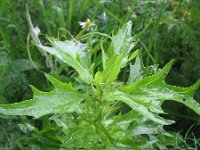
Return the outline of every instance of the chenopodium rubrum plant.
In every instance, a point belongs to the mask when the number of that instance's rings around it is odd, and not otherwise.
[[[160,135],[169,139],[175,136],[164,131],[163,126],[173,124],[174,120],[167,120],[159,115],[164,113],[161,106],[165,100],[172,100],[183,104],[200,114],[200,105],[194,100],[193,95],[195,91],[200,85],[200,80],[193,85],[185,88],[168,85],[164,81],[173,64],[173,60],[166,64],[162,69],[158,69],[154,66],[144,67],[140,56],[137,50],[133,52],[131,52],[137,41],[131,34],[132,23],[129,21],[114,35],[112,36],[110,45],[106,51],[102,46],[102,65],[96,73],[92,67],[90,48],[86,45],[74,39],[70,40],[62,41],[52,38],[48,38],[51,47],[42,45],[39,41],[36,45],[40,49],[56,57],[76,70],[82,82],[84,88],[80,89],[75,89],[71,83],[63,83],[57,79],[50,75],[46,74],[47,79],[53,84],[55,90],[48,92],[43,92],[31,86],[34,95],[32,99],[18,103],[10,104],[0,104],[0,113],[7,115],[23,115],[32,116],[36,118],[50,114],[51,120],[54,120],[58,126],[62,128],[63,133],[59,138],[61,144],[58,146],[62,149],[72,149],[76,148],[89,149],[148,149],[151,147],[163,149],[163,146],[171,145],[175,140],[167,143],[168,140],[163,141]],[[133,60],[135,58],[135,64],[130,64],[130,73],[129,77],[125,83],[121,82],[117,80],[120,70]],[[121,111],[124,105],[130,106],[125,111]]]

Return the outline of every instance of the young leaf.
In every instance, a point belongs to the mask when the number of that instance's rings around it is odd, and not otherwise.
[[[134,58],[136,55],[137,51],[133,52],[133,53],[128,59],[129,54],[132,49],[136,44],[134,39],[135,38],[131,36],[132,22],[130,21],[123,25],[122,27],[117,33],[116,35],[113,35],[111,44],[107,52],[107,54],[108,58],[109,58],[107,63],[109,63],[109,59],[111,59],[117,55],[121,57],[122,57],[121,63],[120,64],[120,68],[121,68],[125,67],[127,62]]]
[[[134,65],[130,64],[130,73],[127,83],[129,83],[127,84],[132,83],[138,80],[142,79],[142,75],[143,65],[141,60],[140,55],[138,55],[135,60],[135,64]]]
[[[126,52],[130,51],[133,47],[134,46],[132,42],[133,38],[131,36],[132,22],[130,21],[128,22],[124,25],[123,26],[118,32],[115,36],[112,37],[112,43],[111,43],[113,46],[113,54],[117,55],[124,54],[122,53]]]

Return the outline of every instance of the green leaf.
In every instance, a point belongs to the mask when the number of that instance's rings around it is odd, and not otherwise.
[[[130,84],[137,81],[137,80],[141,80],[146,77],[154,74],[157,72],[158,66],[157,64],[152,65],[145,67],[144,67],[142,59],[141,53],[139,53],[136,58],[134,65],[130,64],[130,72],[129,77],[127,83],[128,84]]]
[[[133,98],[128,96],[126,93],[119,91],[115,91],[111,92],[111,91],[108,93],[104,93],[104,99],[108,101],[115,101],[113,100],[121,101],[125,103],[134,110],[138,112],[148,118],[156,122],[164,125],[168,125],[173,123],[175,122],[171,120],[167,120],[151,112],[148,108],[148,107],[145,106],[137,102]]]
[[[192,96],[196,90],[200,85],[200,80],[197,81],[193,86],[185,88],[167,85],[164,81],[164,80],[172,65],[173,61],[170,61],[165,67],[154,75],[147,77],[140,81],[138,81],[130,85],[123,88],[123,91],[126,91],[136,99],[141,99],[147,102],[156,101],[160,101],[161,105],[164,100],[171,100],[179,102],[185,105],[193,110],[198,114],[200,115],[200,104],[196,102]]]
[[[154,75],[147,77],[142,80],[137,81],[130,85],[123,87],[123,91],[125,91],[129,93],[130,92],[135,88],[142,86],[146,86],[152,83],[155,83],[157,81],[164,82],[164,79],[170,70],[172,66],[173,62],[173,60],[172,60],[164,66],[163,69],[158,72]]]
[[[134,39],[131,35],[131,31],[132,25],[131,21],[130,21],[124,25],[118,32],[117,34],[112,37],[112,41],[111,45],[108,50],[106,54],[102,48],[102,54],[103,70],[104,68],[103,74],[103,78],[105,83],[112,82],[115,80],[116,80],[118,73],[119,75],[120,69],[121,68],[123,68],[126,64],[129,61],[136,57],[138,50],[134,51],[128,59],[128,57],[133,47],[135,46]]]
[[[134,65],[130,64],[130,72],[129,77],[127,83],[129,83],[127,84],[132,83],[138,80],[142,79],[142,73],[144,66],[143,68],[143,64],[142,61],[140,57],[142,56],[138,55],[136,58],[135,63]]]
[[[115,36],[112,37],[112,39],[113,51],[115,55],[119,55],[131,50],[133,48],[134,44],[132,43],[133,39],[131,36],[132,22],[130,21],[128,22],[124,25],[123,26],[118,32]]]
[[[0,107],[0,113],[8,115],[23,115],[32,116],[37,118],[43,116],[47,114],[58,113],[72,112],[79,109],[79,103],[82,101],[81,96],[79,92],[74,89],[71,85],[72,84],[66,84],[59,81],[53,77],[49,75],[45,75],[52,84],[53,84],[55,88],[53,91],[49,92],[42,92],[32,86],[32,89],[34,94],[33,99],[24,101],[19,103],[7,104],[1,104]]]
[[[66,53],[73,57],[75,59],[76,59],[76,55],[78,55],[81,57],[79,58],[84,58],[86,54],[85,50],[86,50],[87,47],[86,44],[83,44],[78,41],[74,40],[58,41],[60,40],[49,39],[53,46],[57,49],[63,52],[64,53]]]
[[[96,84],[94,85],[101,85],[103,82],[102,72],[96,72],[96,74],[95,74],[93,82]]]
[[[195,91],[199,86],[200,84],[200,80],[196,82],[193,86],[186,88],[179,87],[167,85],[164,81],[165,78],[167,74],[170,70],[172,66],[173,62],[173,60],[167,64],[163,68],[163,69],[159,71],[155,74],[151,76],[149,76],[139,80],[134,76],[137,81],[129,85],[124,86],[120,86],[116,89],[106,90],[110,92],[104,92],[104,96],[105,100],[110,100],[108,101],[115,100],[122,101],[128,105],[134,110],[140,113],[150,119],[158,123],[167,125],[172,123],[172,121],[166,120],[157,115],[163,112],[161,106],[164,101],[167,100],[171,100],[179,102],[185,105],[193,110],[198,114],[200,115],[200,104],[195,101],[193,97],[192,97]],[[136,72],[140,74],[141,64],[139,67],[135,67]],[[138,58],[137,61],[139,61]]]
[[[135,50],[130,56],[128,59],[128,61],[130,61],[134,59],[138,54],[139,50]]]
[[[122,59],[120,65],[121,68],[125,67],[127,62],[134,58],[136,56],[137,52],[138,51],[133,52],[133,53],[129,58],[129,55],[133,47],[136,45],[135,38],[131,36],[132,22],[130,21],[123,25],[122,27],[117,33],[117,34],[112,36],[112,41],[110,46],[107,52],[108,59],[108,63],[109,63],[109,59],[111,59],[117,55],[122,57]]]
[[[104,70],[106,68],[106,64],[108,60],[108,57],[103,48],[102,49],[102,65]]]
[[[79,73],[81,79],[87,83],[90,83],[91,81],[92,76],[89,72],[87,67],[85,67],[86,61],[85,59],[87,59],[86,57],[85,48],[86,50],[86,45],[81,43],[77,41],[60,41],[52,39],[49,39],[53,47],[50,47],[41,45],[37,45],[39,48],[53,55],[54,55],[61,60],[72,67],[73,68]],[[75,58],[80,58],[80,60],[79,60]]]
[[[103,72],[103,79],[105,83],[109,83],[114,81],[114,79],[115,81],[120,71],[120,66],[121,58],[118,56],[116,56],[112,58],[107,65],[104,71]]]

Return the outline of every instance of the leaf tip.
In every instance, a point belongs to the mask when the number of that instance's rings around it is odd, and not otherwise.
[[[41,92],[37,89],[37,88],[32,85],[30,85],[31,88],[34,94],[37,94]]]

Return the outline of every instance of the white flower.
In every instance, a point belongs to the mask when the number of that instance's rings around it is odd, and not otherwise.
[[[135,19],[137,18],[137,16],[136,12],[133,12],[131,15],[132,18]]]
[[[79,22],[80,26],[83,28],[93,26],[95,25],[94,22],[91,22],[90,19],[88,19],[84,22]]]
[[[37,26],[32,30],[34,34],[34,35],[38,36],[40,32],[40,30]]]

